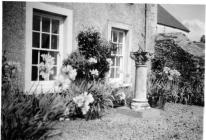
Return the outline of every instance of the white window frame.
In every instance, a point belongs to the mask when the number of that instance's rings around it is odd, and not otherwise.
[[[72,52],[72,30],[73,14],[72,10],[58,7],[50,5],[44,3],[32,2],[27,2],[26,5],[26,42],[25,61],[25,92],[31,93],[34,91],[37,93],[42,92],[46,92],[54,90],[54,87],[55,81],[32,81],[31,79],[32,53],[32,35],[33,15],[33,9],[36,9],[48,12],[57,14],[65,17],[63,24],[60,24],[59,35],[59,51],[58,60],[59,62],[57,68],[58,69],[59,69],[63,60],[66,56]],[[57,76],[58,74],[58,70],[57,71]]]
[[[125,48],[125,34],[126,34],[124,30],[118,29],[113,29],[112,27],[111,33],[112,35],[112,31],[117,32],[119,36],[120,31],[121,32],[123,33],[123,38],[122,38],[123,40],[121,44],[122,46],[122,54],[110,54],[115,57],[120,57],[120,66],[115,65],[116,63],[115,61],[115,63],[114,66],[109,66],[115,68],[119,67],[120,75],[121,76],[117,78],[116,76],[115,78],[116,72],[115,73],[116,69],[114,72],[114,78],[109,77],[111,78],[110,79],[114,82],[122,81],[123,79],[123,72],[124,66],[123,68],[124,64],[124,60],[125,54],[124,56]],[[111,75],[111,69],[110,67],[109,75]],[[111,36],[111,40],[113,44],[113,39]],[[118,43],[118,38],[117,40],[117,45]],[[116,61],[116,59],[114,60]]]
[[[123,68],[122,67],[123,72],[121,74],[120,78],[110,78],[109,81],[110,83],[120,85],[122,86],[127,85],[131,85],[131,83],[125,83],[124,79],[125,73],[126,75],[125,71],[126,72],[130,74],[130,79],[131,77],[131,72],[132,74],[131,65],[132,62],[130,58],[126,58],[126,53],[125,49],[128,49],[130,53],[132,50],[131,44],[132,38],[132,29],[131,25],[123,23],[112,21],[108,21],[108,30],[107,37],[108,41],[111,41],[111,32],[113,28],[117,28],[118,29],[123,30],[126,32],[124,33],[128,32],[127,33],[126,35],[125,33],[125,37],[124,41],[125,40],[127,36],[128,38],[128,44],[129,42],[128,46],[124,46],[122,54],[123,56],[122,66]],[[126,63],[125,65],[125,59],[129,59],[129,61],[126,67],[125,68]],[[126,41],[124,44],[126,45]],[[110,76],[110,71],[109,74]]]

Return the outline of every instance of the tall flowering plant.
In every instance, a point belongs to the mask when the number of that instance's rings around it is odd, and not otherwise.
[[[180,72],[174,69],[172,69],[168,67],[164,67],[162,72],[157,73],[153,73],[151,77],[150,78],[150,83],[149,90],[150,88],[149,95],[149,103],[151,99],[152,100],[157,100],[160,104],[161,102],[161,106],[163,106],[165,102],[166,102],[168,97],[177,95],[179,93],[174,89],[178,89],[179,80],[181,75]]]
[[[49,76],[53,74],[54,73],[53,69],[54,65],[54,57],[50,56],[52,55],[46,54],[42,54],[41,56],[43,60],[44,61],[40,63],[40,74],[44,80],[49,80]]]

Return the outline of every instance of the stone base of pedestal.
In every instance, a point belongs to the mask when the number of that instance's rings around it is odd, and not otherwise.
[[[132,110],[136,111],[148,109],[150,108],[150,105],[149,105],[147,100],[143,100],[139,99],[141,100],[135,99],[133,99],[131,105]]]

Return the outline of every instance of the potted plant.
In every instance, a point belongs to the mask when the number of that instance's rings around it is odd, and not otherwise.
[[[135,62],[136,66],[139,65],[146,65],[146,64],[149,60],[153,58],[153,54],[146,51],[143,51],[140,47],[139,50],[136,52],[132,52],[131,51],[130,56]]]
[[[151,107],[164,108],[164,106],[167,100],[167,97],[169,97],[171,93],[171,89],[174,89],[176,85],[177,86],[178,86],[179,78],[181,74],[176,70],[175,69],[171,69],[168,67],[164,67],[163,71],[161,72],[152,72],[150,79],[149,93],[148,96],[149,103]]]

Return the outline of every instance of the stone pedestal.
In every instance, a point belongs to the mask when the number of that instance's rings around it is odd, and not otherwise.
[[[147,65],[142,65],[136,64],[135,77],[135,84],[134,93],[135,97],[132,101],[131,106],[132,109],[137,111],[140,110],[150,108],[149,104],[148,103],[147,96],[146,92],[147,94],[147,86],[146,88],[147,82]]]

